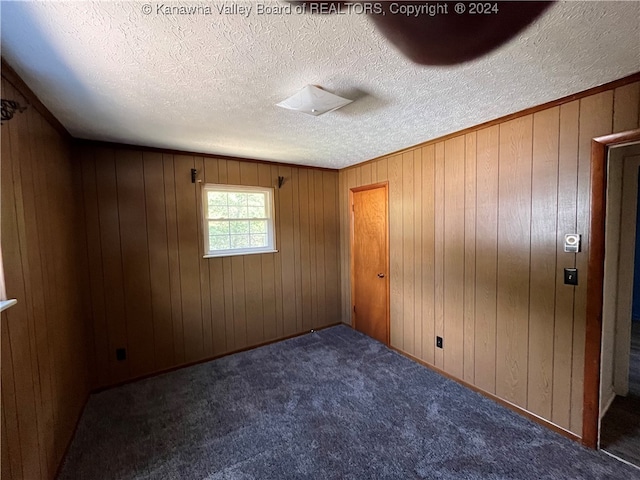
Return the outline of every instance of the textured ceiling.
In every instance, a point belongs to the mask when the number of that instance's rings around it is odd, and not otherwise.
[[[640,70],[640,2],[571,2],[557,4],[514,40],[481,60],[455,67],[426,67],[414,65],[395,51],[363,15],[257,15],[257,2],[226,2],[225,6],[253,6],[250,15],[219,14],[221,2],[195,1],[176,3],[151,1],[151,14],[144,14],[146,2],[1,2],[2,54],[66,128],[76,137],[337,168],[354,164],[629,75]],[[317,84],[332,92],[357,101],[337,111],[318,117],[287,111],[274,105],[308,84]],[[158,6],[211,6],[211,14],[184,15],[160,13]]]

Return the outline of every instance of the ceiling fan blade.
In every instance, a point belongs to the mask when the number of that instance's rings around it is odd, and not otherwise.
[[[549,1],[502,1],[498,2],[441,2],[430,4],[429,7],[441,6],[440,11],[431,15],[428,10],[422,10],[422,14],[411,14],[425,8],[425,2],[356,2],[360,4],[378,5],[382,12],[369,15],[378,29],[397,49],[414,62],[423,65],[452,65],[476,59],[490,52],[508,41],[530,24],[555,2]],[[331,13],[348,11],[354,3],[330,1],[302,1],[307,5],[306,12]]]

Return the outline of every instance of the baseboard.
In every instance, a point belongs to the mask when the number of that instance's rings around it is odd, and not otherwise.
[[[600,415],[600,421],[605,416],[608,410],[611,406],[616,397],[616,395],[615,391],[611,390],[609,392],[609,397],[605,400],[604,398],[601,404],[605,406],[604,407],[601,412]]]
[[[90,392],[84,397],[83,405],[77,418],[74,426],[72,434],[68,440],[64,450],[57,467],[53,478],[56,479],[58,478],[61,472],[62,467],[69,452],[70,447],[74,438],[75,438],[80,421],[83,415],[89,400]]]
[[[482,389],[450,374],[412,355],[402,351],[389,345],[389,348],[413,361],[422,365],[451,380],[456,382],[469,389],[481,394],[486,397],[505,407],[510,409],[523,416],[551,430],[577,442],[581,442],[581,437],[572,432],[541,417],[523,408]]]
[[[101,386],[92,389],[90,393],[97,393],[114,388],[149,378],[208,362],[231,355],[243,352],[300,336],[310,333],[314,331],[318,331],[344,324],[340,322],[293,334],[282,337],[239,349],[208,357],[192,362],[181,364],[139,376],[134,377],[120,382]]]

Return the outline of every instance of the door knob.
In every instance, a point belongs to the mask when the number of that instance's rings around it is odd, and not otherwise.
[[[377,274],[378,278],[384,278],[385,274],[383,273],[379,273]]]

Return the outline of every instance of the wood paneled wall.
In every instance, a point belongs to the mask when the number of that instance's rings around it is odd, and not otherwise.
[[[101,387],[340,322],[338,203],[338,173],[334,171],[112,147],[98,144],[85,144],[76,150],[81,167],[90,277],[90,295],[93,320],[91,362],[95,370],[94,387]],[[206,183],[275,186],[279,175],[285,178],[282,188],[275,190],[277,253],[204,259],[200,207],[201,183],[191,184],[191,168],[199,170],[198,179]],[[127,348],[127,361],[116,361],[116,348]]]
[[[86,311],[83,304],[82,258],[83,254],[81,211],[74,193],[79,189],[71,157],[70,140],[63,137],[31,106],[23,113],[17,113],[12,120],[3,122],[1,129],[1,241],[8,298],[16,298],[18,303],[1,314],[2,452],[1,479],[53,479],[88,395],[89,387],[86,357]],[[3,76],[2,83],[2,97],[27,103],[24,97]]]
[[[391,345],[483,390],[504,399],[580,436],[582,432],[583,383],[590,186],[590,150],[592,137],[639,127],[640,83],[636,82],[446,139],[429,143],[339,172],[342,321],[351,322],[348,189],[388,179],[390,192]],[[583,249],[578,255],[563,252],[564,233],[582,233]],[[563,285],[563,268],[578,267],[580,283],[577,287]],[[435,348],[435,335],[444,337],[444,349]]]

